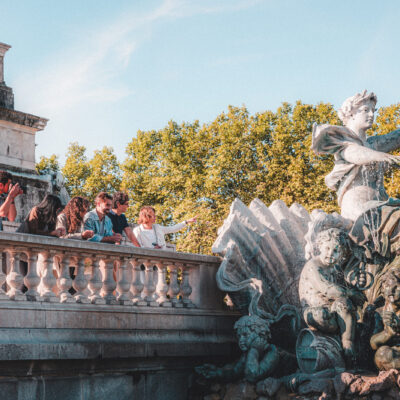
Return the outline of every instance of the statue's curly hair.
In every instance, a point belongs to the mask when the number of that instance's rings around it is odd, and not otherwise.
[[[77,231],[81,224],[83,219],[81,215],[82,212],[88,209],[90,203],[88,199],[78,196],[71,199],[66,206],[63,211],[67,219],[68,233],[73,233]]]
[[[234,324],[234,329],[236,333],[241,328],[247,328],[251,331],[257,333],[261,337],[267,340],[271,337],[270,329],[269,326],[269,322],[255,315],[246,315],[248,316],[243,316]]]
[[[397,269],[392,269],[385,273],[382,279],[382,289],[395,286],[396,285],[400,285],[400,269],[395,268]]]
[[[355,110],[362,104],[369,101],[376,105],[377,101],[377,96],[373,92],[369,93],[365,89],[363,92],[355,94],[355,95],[346,99],[343,103],[341,107],[338,111],[339,118],[345,125]]]

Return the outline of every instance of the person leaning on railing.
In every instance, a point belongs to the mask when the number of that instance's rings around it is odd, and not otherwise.
[[[100,192],[96,197],[95,202],[96,208],[85,214],[84,221],[84,230],[90,230],[94,232],[94,235],[88,239],[89,241],[110,243],[121,243],[122,235],[118,233],[113,233],[111,219],[107,216],[112,208],[112,196],[105,192]]]
[[[81,239],[86,240],[92,238],[94,234],[93,230],[84,230],[83,225],[83,219],[88,210],[90,204],[88,199],[78,196],[71,199],[65,207],[63,211],[58,215],[57,219],[56,230],[61,228],[65,230],[65,234],[61,236],[61,238],[70,239]]]
[[[52,194],[46,194],[45,198],[37,205],[33,207],[26,218],[17,230],[17,232],[34,234],[39,235],[62,237],[65,233],[65,229],[61,227],[56,229],[57,214],[63,209],[60,198]]]
[[[140,211],[138,222],[139,226],[135,227],[133,231],[141,247],[160,249],[165,249],[166,247],[165,234],[177,232],[184,228],[188,224],[196,222],[197,217],[194,217],[183,222],[172,226],[163,226],[155,223],[156,219],[155,209],[150,206],[143,206]]]

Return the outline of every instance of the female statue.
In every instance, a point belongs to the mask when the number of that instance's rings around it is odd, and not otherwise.
[[[358,245],[364,245],[387,259],[390,254],[395,254],[400,245],[400,234],[398,224],[400,217],[400,200],[388,197],[384,187],[384,173],[389,165],[400,164],[400,157],[387,153],[400,147],[400,129],[381,136],[366,136],[366,131],[372,127],[377,99],[375,94],[364,91],[346,99],[339,111],[339,116],[345,126],[321,125],[313,125],[312,148],[318,154],[333,154],[335,158],[335,165],[331,173],[324,178],[328,187],[336,191],[342,216],[354,222],[350,236]]]

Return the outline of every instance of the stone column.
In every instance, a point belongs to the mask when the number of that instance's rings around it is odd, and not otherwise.
[[[38,274],[37,268],[38,262],[38,257],[40,250],[38,249],[29,249],[25,251],[27,258],[27,262],[28,266],[27,269],[27,273],[24,279],[24,284],[28,289],[26,293],[27,300],[32,301],[36,301],[40,300],[40,296],[37,289],[40,283],[40,278]]]
[[[190,269],[189,269],[187,264],[183,264],[182,267],[182,277],[181,288],[180,292],[182,297],[182,302],[185,307],[190,308],[195,308],[195,306],[192,302],[189,297],[192,292],[192,289],[190,285],[189,280]]]
[[[114,262],[113,257],[108,259],[103,259],[104,265],[103,289],[104,294],[104,298],[107,304],[114,305],[118,303],[114,294],[113,293],[117,286],[113,276]]]
[[[86,304],[90,303],[89,299],[85,293],[85,289],[87,288],[88,282],[86,277],[84,273],[85,271],[85,263],[84,265],[86,254],[80,254],[76,256],[77,262],[77,273],[75,278],[73,282],[73,287],[76,291],[76,294],[74,296],[76,302]]]
[[[138,259],[131,259],[131,263],[133,270],[133,277],[131,286],[132,300],[133,303],[136,304],[142,300],[141,294],[143,290],[144,286],[144,285],[141,278],[141,261]],[[143,304],[147,306],[147,303]]]
[[[178,266],[173,264],[169,264],[168,267],[170,271],[170,282],[168,294],[169,294],[171,303],[173,307],[179,308],[183,307],[183,305],[180,301],[178,297],[178,295],[180,291],[180,287],[178,281],[177,273],[178,269]]]
[[[7,296],[11,299],[17,301],[23,301],[27,299],[21,290],[23,282],[23,278],[20,272],[20,255],[18,250],[14,248],[10,248],[5,250],[10,254],[10,261],[11,267],[10,271],[7,275],[6,281],[10,288],[7,293]]]
[[[65,252],[64,254],[60,254],[58,255],[60,263],[60,271],[59,276],[57,281],[57,285],[59,289],[59,295],[61,303],[72,303],[76,302],[69,291],[72,286],[72,280],[70,274],[70,261],[71,257],[70,257],[69,253]]]
[[[118,281],[117,286],[117,290],[119,294],[116,300],[122,305],[133,305],[129,295],[129,291],[132,283],[128,279],[128,268],[131,268],[131,266],[128,262],[126,257],[121,257],[118,268],[117,273],[117,279]]]
[[[145,279],[143,293],[144,297],[144,301],[146,301],[148,306],[154,307],[158,307],[159,305],[156,301],[155,296],[156,284],[155,286],[154,279],[154,262],[150,260],[145,260],[143,263],[145,267]]]
[[[172,305],[171,301],[167,298],[167,294],[169,289],[169,287],[166,281],[167,268],[167,264],[166,263],[161,261],[156,261],[156,265],[158,269],[158,286],[157,284],[156,292],[158,296],[157,301],[161,307],[172,307]]]
[[[56,286],[57,281],[53,273],[53,267],[55,252],[51,250],[49,251],[42,251],[41,253],[43,258],[42,263],[43,267],[42,270],[43,274],[41,278],[42,291],[41,294],[43,301],[50,302],[57,302],[59,301],[52,289]]]
[[[105,300],[100,296],[100,291],[103,285],[101,272],[100,269],[100,257],[93,254],[91,261],[91,277],[89,281],[89,288],[91,293],[89,297],[92,304],[106,304]]]

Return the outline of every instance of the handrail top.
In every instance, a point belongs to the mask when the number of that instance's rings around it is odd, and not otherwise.
[[[57,250],[59,251],[75,249],[82,253],[95,254],[100,256],[104,255],[122,257],[151,259],[155,261],[170,260],[174,262],[192,263],[197,264],[208,263],[221,264],[221,258],[217,256],[169,251],[156,249],[141,248],[104,243],[86,241],[82,240],[54,238],[53,237],[13,232],[0,232],[0,247],[25,247],[34,248],[49,247],[49,250]]]

